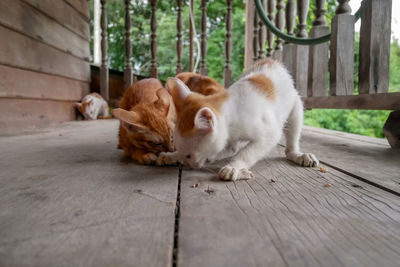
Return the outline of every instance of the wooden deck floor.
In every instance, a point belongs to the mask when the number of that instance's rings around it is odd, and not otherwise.
[[[346,134],[308,127],[304,130],[302,148],[319,156],[328,172],[323,173],[314,168],[301,168],[284,160],[282,146],[276,148],[270,158],[259,163],[253,168],[257,178],[248,181],[224,182],[216,180],[216,171],[223,162],[200,170],[183,170],[181,177],[177,168],[165,168],[150,166],[140,166],[123,158],[121,151],[116,149],[118,121],[68,122],[51,129],[25,135],[0,138],[0,266],[251,266],[400,266],[400,153],[390,149],[385,140]],[[199,187],[191,187],[198,182]]]

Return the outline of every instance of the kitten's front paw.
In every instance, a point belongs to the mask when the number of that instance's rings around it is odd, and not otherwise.
[[[176,153],[172,152],[161,152],[158,157],[156,161],[156,165],[160,166],[171,165],[175,165],[179,163],[179,161],[177,158]]]
[[[301,166],[308,167],[316,167],[319,165],[319,161],[314,154],[310,153],[299,153],[301,154],[292,155],[288,155],[288,159],[292,161]]]
[[[229,181],[243,180],[247,180],[253,178],[254,178],[254,176],[252,172],[245,168],[241,169],[240,170],[229,165],[227,165],[222,168],[221,169],[218,174],[219,179]]]
[[[152,165],[156,163],[157,157],[155,154],[151,153],[146,153],[148,154],[144,154],[139,161],[139,163],[147,165]]]

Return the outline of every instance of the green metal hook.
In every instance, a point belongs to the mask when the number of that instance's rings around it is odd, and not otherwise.
[[[274,25],[269,19],[265,13],[265,11],[261,3],[261,0],[254,0],[256,5],[256,6],[259,16],[264,24],[277,36],[287,42],[302,45],[313,45],[323,43],[329,41],[330,39],[331,34],[330,33],[319,37],[311,38],[300,38],[289,35],[283,32],[279,29],[274,26]],[[354,15],[355,17],[355,22],[359,20],[361,15],[361,6]]]

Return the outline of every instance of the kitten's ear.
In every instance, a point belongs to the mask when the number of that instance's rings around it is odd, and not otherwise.
[[[215,122],[215,115],[212,110],[206,107],[204,107],[199,110],[196,114],[194,123],[197,128],[207,134],[212,132],[214,128]]]
[[[167,115],[169,110],[171,99],[170,101],[170,97],[167,91],[163,87],[156,92],[157,97],[158,95],[158,101],[157,99],[154,103],[155,107],[159,109],[161,111],[166,115]]]
[[[121,124],[126,130],[138,132],[145,132],[149,129],[148,128],[140,123],[140,117],[138,113],[133,111],[127,111],[123,109],[120,108],[114,109],[112,111],[113,116],[117,118],[121,121]]]
[[[181,105],[188,95],[192,94],[192,93],[188,87],[179,79],[174,77],[171,77],[167,79],[166,86],[167,89],[171,95],[173,99],[176,108],[179,113],[180,107]]]
[[[80,111],[82,110],[82,104],[78,102],[77,102],[74,104],[76,108]]]

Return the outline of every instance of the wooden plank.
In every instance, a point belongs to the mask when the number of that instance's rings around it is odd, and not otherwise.
[[[314,108],[341,109],[365,109],[388,110],[396,110],[400,109],[400,93],[384,93],[386,94],[362,95],[340,96],[314,97],[303,98],[305,108],[309,109]]]
[[[42,128],[51,124],[74,120],[76,116],[74,101],[56,101],[44,100],[30,99],[0,98],[0,135],[9,135],[22,133],[37,128]]]
[[[374,183],[394,191],[400,194],[400,154],[391,148],[387,142],[387,140],[374,138],[367,138],[361,136],[347,133],[333,133],[329,130],[310,127],[306,127],[303,131],[301,146],[305,150],[313,150],[318,158],[336,167],[368,180]],[[385,144],[377,142],[384,140]],[[377,141],[369,141],[374,139]]]
[[[360,94],[367,94],[384,93],[388,92],[389,86],[390,45],[391,43],[391,26],[392,4],[392,0],[368,0],[362,2],[361,22],[359,52],[359,90]]]
[[[375,266],[379,265],[396,266],[400,259],[400,217],[398,197],[352,178],[344,174],[328,168],[328,173],[319,172],[316,168],[303,168],[290,163],[283,158],[283,148],[278,148],[269,159],[261,162],[254,167],[256,178],[248,181],[228,182],[216,181],[216,173],[220,165],[215,165],[201,171],[183,171],[181,194],[178,265],[187,266]],[[201,183],[195,188],[190,187],[196,183]],[[325,187],[326,183],[332,186]]]
[[[0,180],[0,261],[2,266],[170,266],[172,253],[178,172],[172,168],[160,168],[152,166],[140,166],[121,157],[122,151],[117,149],[117,141],[118,121],[114,120],[67,122],[61,126],[51,128],[39,134],[0,138],[0,150],[2,154]]]
[[[307,93],[308,97],[315,96],[327,96],[328,78],[329,54],[329,43],[326,42],[321,44],[315,45],[310,46],[308,78],[308,84]],[[310,33],[310,37],[316,37],[324,35],[329,33],[329,28],[326,26],[313,26]]]
[[[90,68],[89,63],[55,49],[11,30],[0,25],[0,39],[4,41],[0,42],[0,63],[16,67],[33,70],[50,74],[58,75],[83,81],[90,81]]]
[[[89,93],[89,83],[41,73],[0,65],[0,97],[15,98],[35,98],[51,100],[57,100],[78,101],[85,95]]]
[[[90,58],[89,42],[81,38],[58,23],[43,14],[36,9],[20,0],[16,0],[14,1],[0,1],[0,10],[7,10],[6,12],[2,12],[2,16],[0,16],[0,24],[4,25],[30,37],[44,43],[85,60],[89,62]]]
[[[308,70],[309,50],[309,46],[299,45],[295,45],[295,49],[294,68],[293,76],[296,88],[299,93],[300,96],[307,96],[307,91],[308,91],[307,87],[308,77]]]
[[[70,5],[80,14],[89,21],[90,18],[89,1],[83,0],[63,0],[66,2]]]
[[[244,63],[244,69],[248,69],[249,67],[253,65],[254,61],[253,60],[254,50],[253,46],[254,28],[254,17],[256,13],[254,1],[250,0],[246,0],[246,14],[245,35],[245,45],[244,58],[245,56]]]
[[[73,7],[63,1],[45,0],[22,0],[29,4],[42,12],[81,37],[82,38],[90,42],[90,28],[89,21],[85,19],[73,9]]]
[[[350,14],[337,14],[332,20],[330,59],[330,95],[352,95],[354,91],[354,76],[353,78],[354,70],[354,16]]]

